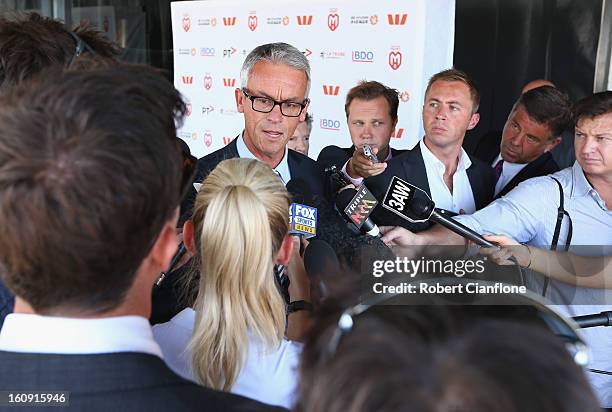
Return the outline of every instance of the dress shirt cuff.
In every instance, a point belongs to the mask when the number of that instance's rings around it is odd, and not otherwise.
[[[341,169],[345,176],[356,186],[360,186],[363,182],[363,177],[355,178],[353,178],[348,174],[347,169],[348,163],[350,160],[350,159],[343,165],[342,169]]]

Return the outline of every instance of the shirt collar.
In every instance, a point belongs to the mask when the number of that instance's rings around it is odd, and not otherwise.
[[[291,180],[291,176],[287,158],[288,158],[288,150],[285,145],[283,157],[281,161],[274,169],[274,170],[279,176],[285,185]],[[248,148],[244,140],[244,130],[237,140],[237,148],[238,154],[240,158],[245,158],[259,160]]]
[[[572,167],[572,179],[573,183],[571,193],[571,197],[577,197],[586,196],[590,191],[594,189],[588,181],[581,167],[577,160]]]
[[[9,314],[5,320],[0,335],[0,350],[14,352],[68,354],[91,354],[125,352],[135,352],[151,354],[162,358],[161,350],[153,338],[151,328],[147,319],[137,316],[126,316],[90,319],[65,318],[30,314]]]
[[[445,166],[443,162],[438,159],[429,149],[425,144],[422,138],[419,143],[420,148],[423,156],[425,160],[433,164],[444,172]],[[456,172],[466,171],[472,164],[471,160],[462,147],[460,150],[459,159],[457,167]]]

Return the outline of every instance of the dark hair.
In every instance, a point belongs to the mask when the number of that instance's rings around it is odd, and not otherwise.
[[[0,100],[0,197],[0,275],[10,289],[26,301],[40,314],[68,308],[102,313],[118,306],[131,286],[137,269],[152,246],[163,226],[172,216],[180,200],[181,160],[175,125],[181,122],[186,109],[179,93],[157,70],[141,65],[121,65],[111,68],[61,74],[53,70],[35,81],[24,83]]]
[[[305,345],[300,368],[299,395],[296,410],[305,412],[322,411],[441,411],[450,410],[458,412],[513,411],[599,411],[599,405],[581,369],[575,364],[561,340],[539,323],[511,317],[506,318],[487,315],[488,307],[436,306],[377,306],[354,318],[353,328],[342,337],[335,353],[330,356],[329,345],[341,312],[337,310],[322,316]]]
[[[425,94],[426,95],[435,81],[444,81],[448,82],[457,81],[463,83],[468,87],[472,101],[473,107],[472,112],[475,113],[478,111],[480,100],[480,94],[473,80],[463,71],[453,68],[451,68],[440,72],[432,76],[428,82]]]
[[[345,112],[348,119],[349,115],[349,107],[353,99],[359,99],[369,101],[382,96],[387,100],[389,108],[389,114],[392,120],[396,121],[398,117],[398,109],[399,103],[398,92],[396,89],[390,88],[377,81],[360,81],[358,85],[350,89],[346,97],[345,108]]]
[[[522,94],[514,105],[512,111],[515,111],[520,104],[524,107],[529,117],[536,122],[547,126],[551,131],[550,139],[561,136],[562,132],[569,127],[572,121],[572,114],[571,103],[567,94],[552,86],[542,86],[530,90]]]
[[[574,116],[576,123],[581,119],[585,117],[591,119],[605,114],[612,113],[612,91],[602,91],[604,92],[599,92],[592,95],[588,96],[577,102],[574,108]]]
[[[80,59],[74,59],[77,41],[64,26],[60,21],[33,13],[17,14],[14,18],[0,17],[0,92],[4,92],[8,89],[20,83],[41,73],[49,67],[58,66],[67,68],[71,62],[80,67],[84,64]],[[103,33],[86,26],[79,26],[74,31],[96,54],[96,60],[102,61],[115,59],[119,52],[118,47],[109,40],[104,37]],[[91,54],[86,50],[83,56]],[[90,55],[86,60],[92,60]]]

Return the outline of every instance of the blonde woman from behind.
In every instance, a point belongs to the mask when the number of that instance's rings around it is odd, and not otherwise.
[[[206,178],[196,198],[192,220],[186,223],[183,232],[185,245],[194,255],[194,261],[200,270],[199,289],[192,308],[185,309],[168,322],[154,326],[154,335],[162,350],[166,362],[177,374],[212,388],[228,391],[271,404],[291,408],[297,383],[296,370],[302,344],[284,339],[286,324],[286,307],[275,280],[274,264],[288,264],[292,253],[292,239],[287,235],[290,198],[283,184],[270,167],[256,160],[235,158],[223,161]],[[299,292],[291,296],[291,300],[306,299],[308,294]]]

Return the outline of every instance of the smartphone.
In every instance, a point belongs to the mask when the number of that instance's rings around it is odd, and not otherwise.
[[[375,163],[379,163],[380,162],[376,155],[373,153],[371,148],[369,144],[364,144],[363,147],[363,151],[365,156],[371,161]]]

